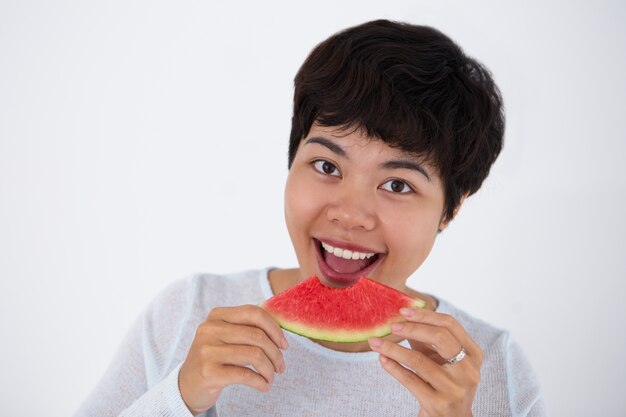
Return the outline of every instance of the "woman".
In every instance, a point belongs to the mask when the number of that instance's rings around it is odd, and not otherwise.
[[[199,275],[173,284],[155,300],[133,327],[101,382],[76,416],[202,415],[309,416],[392,416],[546,415],[536,379],[520,351],[507,334],[469,316],[443,300],[408,288],[405,281],[426,259],[438,235],[457,214],[465,198],[478,190],[501,149],[504,126],[501,97],[487,70],[460,50],[448,37],[431,28],[377,20],[338,33],[314,48],[295,78],[294,110],[289,148],[289,173],[285,190],[285,219],[298,261],[298,268],[286,270],[266,269],[225,276]],[[392,335],[359,343],[335,343],[315,341],[283,331],[258,304],[272,295],[293,286],[314,274],[328,286],[348,286],[364,275],[425,301],[427,308],[401,310],[407,322],[394,325]]]

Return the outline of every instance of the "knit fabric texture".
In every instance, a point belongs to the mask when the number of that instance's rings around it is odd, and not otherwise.
[[[75,413],[74,417],[141,416],[188,417],[192,416],[182,400],[178,385],[178,373],[193,340],[197,327],[214,307],[258,304],[273,295],[268,279],[269,268],[226,275],[199,274],[174,282],[159,294],[134,323],[101,380]],[[362,416],[417,416],[420,405],[410,392],[381,368],[376,352],[347,353],[328,349],[304,337],[285,332],[290,347],[283,354],[287,372],[276,375],[270,393],[262,393],[242,385],[231,386],[224,389],[215,407],[201,415],[227,417],[234,416]],[[474,417],[543,416],[547,414],[538,382],[521,350],[510,338],[509,334],[472,317],[439,298],[438,312],[449,314],[456,318],[485,352],[481,376],[472,409]]]

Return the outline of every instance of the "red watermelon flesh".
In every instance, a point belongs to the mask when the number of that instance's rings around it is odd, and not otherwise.
[[[344,288],[334,288],[323,285],[315,275],[308,279],[268,299],[261,305],[278,323],[282,328],[313,339],[338,342],[354,342],[365,341],[372,337],[382,337],[391,333],[391,323],[405,321],[399,313],[401,307],[424,307],[424,301],[413,298],[397,290],[367,278],[361,278],[354,285]]]

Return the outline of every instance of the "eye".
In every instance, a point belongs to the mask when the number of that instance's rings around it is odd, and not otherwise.
[[[381,187],[383,189],[395,193],[410,193],[414,192],[412,188],[405,182],[401,180],[395,179],[391,179],[382,184]]]
[[[316,170],[321,173],[328,175],[336,176],[340,176],[340,174],[336,166],[333,164],[325,160],[318,160],[313,162],[313,165]]]

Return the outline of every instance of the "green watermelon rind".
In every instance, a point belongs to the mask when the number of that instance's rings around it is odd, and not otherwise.
[[[277,297],[284,296],[295,289],[302,286],[318,285],[322,285],[317,277],[313,276],[312,277],[291,288],[280,293],[260,304],[274,319],[278,323],[280,327],[290,332],[316,340],[338,342],[361,342],[366,341],[372,337],[383,337],[391,334],[391,325],[395,322],[401,322],[406,321],[402,315],[398,312],[389,316],[384,321],[373,324],[368,327],[355,328],[351,328],[341,325],[337,326],[336,321],[334,326],[323,326],[311,324],[307,324],[302,321],[293,320],[292,318],[284,315],[279,311],[269,305],[270,302]],[[397,305],[399,311],[399,307],[411,307],[424,308],[426,303],[422,300],[413,298],[403,293],[378,282],[369,279],[364,277],[363,282],[382,290],[396,292],[403,301]],[[314,284],[307,284],[310,282]]]
[[[391,325],[394,323],[407,321],[400,314],[382,325],[364,330],[360,331],[340,329],[323,329],[304,326],[300,323],[287,320],[276,314],[269,312],[281,328],[296,334],[316,340],[345,343],[354,342],[363,342],[368,340],[373,337],[384,337],[391,334]],[[424,308],[425,304],[422,300],[415,299],[405,307],[413,307]]]

